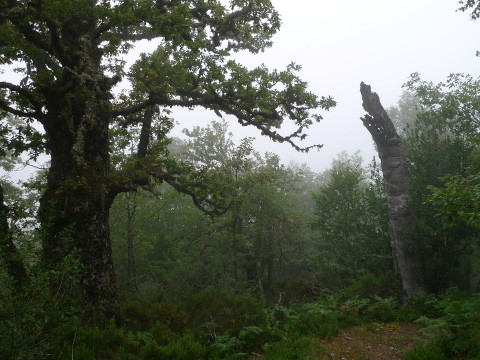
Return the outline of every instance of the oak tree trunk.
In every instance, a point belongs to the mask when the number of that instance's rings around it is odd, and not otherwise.
[[[110,190],[109,124],[112,119],[110,102],[111,98],[109,80],[103,73],[101,62],[101,52],[95,42],[85,40],[91,38],[96,25],[94,17],[77,19],[73,14],[72,19],[66,23],[72,28],[65,29],[64,41],[69,44],[70,52],[65,54],[63,73],[58,78],[56,86],[42,89],[44,94],[47,112],[42,122],[48,139],[47,147],[50,152],[51,162],[47,177],[47,187],[40,200],[39,217],[42,225],[43,259],[46,268],[54,268],[61,264],[67,256],[74,256],[81,264],[81,288],[88,310],[92,312],[89,321],[102,325],[109,319],[118,317],[117,288],[113,265],[109,223],[109,211],[115,195]]]
[[[49,138],[52,143],[51,164],[47,178],[47,188],[40,201],[39,216],[42,224],[43,260],[47,268],[54,268],[63,262],[67,256],[73,256],[80,261],[82,278],[80,282],[85,300],[95,314],[91,320],[101,323],[110,318],[115,318],[118,312],[117,293],[110,238],[109,217],[109,210],[113,200],[108,191],[109,160],[107,147],[106,128],[99,129],[96,125],[85,132],[84,144],[85,150],[80,161],[76,156],[74,148],[76,143],[74,138],[54,142],[59,136]]]
[[[407,298],[411,298],[414,294],[423,291],[424,287],[421,272],[421,267],[417,241],[411,228],[415,219],[413,210],[409,203],[409,196],[410,178],[403,141],[396,131],[394,125],[380,102],[378,95],[371,91],[371,87],[362,82],[360,89],[363,101],[363,108],[368,112],[361,120],[372,136],[377,148],[381,163],[388,203],[390,240],[396,271],[400,274],[404,291],[405,291]]]
[[[59,140],[51,154],[51,166],[48,173],[46,190],[41,199],[39,213],[43,231],[43,259],[47,268],[54,268],[63,262],[67,256],[75,256],[83,267],[81,283],[85,300],[94,312],[98,311],[105,317],[91,320],[102,323],[107,319],[116,317],[118,312],[117,293],[110,238],[109,211],[113,199],[108,192],[108,174],[109,162],[107,149],[100,143],[108,143],[105,138],[106,129],[99,130],[94,128],[86,133],[85,146],[97,150],[90,153],[86,151],[80,163],[72,154],[75,141]],[[99,146],[104,151],[98,152]]]

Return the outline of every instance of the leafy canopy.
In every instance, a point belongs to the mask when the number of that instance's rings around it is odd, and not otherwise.
[[[75,104],[57,110],[55,100],[88,100],[99,96],[105,101],[104,108],[112,117],[111,125],[132,126],[143,124],[147,110],[157,106],[166,107],[179,106],[191,108],[198,106],[213,110],[219,115],[227,114],[234,115],[242,125],[253,125],[275,141],[288,142],[298,150],[308,150],[297,145],[294,140],[304,140],[303,130],[322,117],[310,111],[316,108],[328,109],[336,103],[330,98],[318,98],[306,90],[307,84],[297,76],[300,66],[292,64],[283,71],[268,71],[264,65],[250,70],[230,58],[231,52],[246,51],[257,53],[271,46],[271,36],[279,30],[280,18],[269,0],[231,0],[229,5],[217,0],[174,1],[160,0],[125,1],[105,0],[62,0],[54,1],[34,0],[27,2],[11,0],[3,0],[0,5],[0,65],[9,71],[18,64],[24,65],[15,70],[23,80],[16,82],[0,81],[0,110],[26,119],[26,125],[15,130],[2,121],[0,129],[3,148],[13,149],[18,153],[34,148],[49,147],[50,130],[59,127],[66,115],[74,118]],[[142,54],[130,71],[126,71],[124,56],[139,40],[155,40],[160,45],[150,54]],[[274,129],[279,128],[284,119],[290,119],[298,128],[290,135],[281,135]],[[123,79],[130,82],[129,90],[116,97],[112,91]],[[47,133],[47,137],[32,124],[35,120],[41,122]],[[78,130],[75,120],[66,128],[76,134]]]

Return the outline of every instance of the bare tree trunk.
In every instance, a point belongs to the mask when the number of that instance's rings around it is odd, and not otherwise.
[[[401,277],[403,288],[409,299],[416,293],[424,290],[417,241],[411,231],[414,219],[413,210],[409,203],[410,174],[408,170],[404,145],[391,120],[383,107],[377,94],[371,91],[371,87],[362,82],[360,88],[363,101],[363,108],[369,113],[360,119],[373,137],[380,158],[388,202],[390,240],[396,269]]]

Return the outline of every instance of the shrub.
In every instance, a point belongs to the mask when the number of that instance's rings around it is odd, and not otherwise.
[[[56,351],[58,360],[68,360],[73,358],[78,359],[122,359],[120,360],[132,359],[131,354],[135,353],[140,348],[139,344],[131,341],[123,330],[117,328],[112,320],[105,329],[93,328],[86,328],[76,329],[74,334],[69,336],[59,343]],[[69,344],[67,352],[65,343]],[[91,353],[94,356],[86,356]]]
[[[128,329],[135,331],[144,331],[149,330],[155,327],[177,333],[183,333],[186,327],[188,320],[187,315],[178,309],[175,305],[166,302],[156,303],[146,303],[137,298],[128,302],[122,306],[122,316]]]
[[[266,347],[266,353],[262,356],[262,360],[304,360],[306,354],[310,351],[311,338],[303,336],[301,337],[297,337],[287,338],[280,342],[271,344]]]
[[[480,294],[472,295],[454,289],[450,289],[441,297],[436,306],[440,311],[442,315],[441,318],[452,330],[461,329],[465,329],[477,325],[480,321]]]
[[[369,319],[375,320],[383,322],[392,322],[398,320],[399,316],[399,305],[396,299],[391,297],[387,298],[382,298],[375,296],[367,307],[366,311]]]
[[[239,295],[230,293],[223,290],[207,289],[185,301],[185,310],[190,316],[188,325],[194,328],[202,328],[209,335],[214,337],[220,334],[227,333],[233,336],[238,336],[239,332],[247,326],[252,326],[263,327],[266,323],[266,316],[261,302],[250,295]]]
[[[306,274],[300,274],[295,277],[288,277],[280,279],[276,282],[277,291],[283,295],[282,300],[283,303],[288,304],[303,302],[314,301],[318,294],[312,286],[311,281],[309,281]]]
[[[164,346],[159,345],[155,341],[148,344],[141,350],[140,357],[143,360],[201,360],[205,358],[207,352],[206,347],[197,341],[190,335],[186,335],[169,344]]]
[[[413,349],[407,352],[404,357],[405,360],[449,360],[444,354],[442,350],[439,346],[434,343],[430,343],[432,344],[423,345],[419,347]]]
[[[450,359],[470,359],[480,354],[480,330],[477,325],[477,327],[459,331],[456,335],[451,338],[444,339],[442,342],[442,347],[447,358]]]
[[[84,310],[80,303],[77,289],[80,276],[81,268],[75,258],[71,256],[66,258],[64,262],[58,265],[56,269],[45,272],[35,266],[30,269],[31,285],[20,294],[14,294],[10,292],[8,287],[0,288],[0,359],[45,359],[65,336],[67,334],[72,334],[74,329],[79,325]],[[53,292],[51,284],[56,284]]]
[[[383,274],[379,274],[367,273],[357,278],[351,285],[344,289],[342,293],[344,299],[359,298],[370,298],[375,297],[386,298],[391,297],[396,298],[400,298],[402,294],[401,285],[396,275],[392,272],[387,272]]]
[[[421,317],[416,321],[425,325],[425,331],[431,335],[436,336],[444,336],[448,334],[456,335],[457,333],[476,326],[480,323],[480,294],[470,295],[452,288],[446,292],[438,299],[432,299],[428,301],[428,306],[433,309],[426,315]]]
[[[437,299],[428,300],[429,306],[434,308],[436,312],[430,312],[435,316],[422,316],[417,321],[424,324],[426,333],[432,336],[432,340],[428,345],[414,349],[409,355],[408,359],[431,359],[427,357],[413,357],[423,352],[428,354],[428,351],[437,353],[442,355],[435,357],[439,359],[473,359],[480,354],[480,298],[478,294],[472,295],[454,289],[450,289]]]
[[[359,317],[359,313],[355,307],[346,306],[343,304],[339,305],[338,297],[332,296],[325,298],[314,304],[306,304],[298,308],[298,314],[296,318],[292,320],[288,327],[290,331],[303,335],[310,335],[330,337],[336,334],[343,328],[347,326],[360,324],[363,320]]]

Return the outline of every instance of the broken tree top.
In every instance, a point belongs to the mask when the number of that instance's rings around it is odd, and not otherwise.
[[[371,91],[371,86],[367,85],[362,81],[360,85],[360,90],[363,102],[362,105],[364,109],[368,114],[361,118],[364,125],[369,131],[376,143],[400,138],[390,118],[381,103],[378,94]]]

